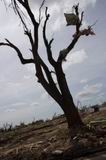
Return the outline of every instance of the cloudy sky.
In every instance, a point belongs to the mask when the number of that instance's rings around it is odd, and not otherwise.
[[[106,69],[106,44],[105,46],[106,38],[106,0],[80,0],[80,9],[84,11],[84,21],[82,27],[93,24],[96,20],[97,22],[93,28],[96,34],[95,36],[81,37],[79,41],[75,47],[71,52],[67,58],[67,62],[64,62],[63,66],[66,74],[68,83],[76,105],[79,100],[83,105],[89,105],[99,103],[101,103],[106,100],[106,77],[105,73]],[[28,65],[22,66],[16,54],[12,49],[5,47],[0,47],[0,126],[6,122],[10,123],[17,124],[21,122],[29,122],[34,119],[38,119],[45,118],[43,119],[51,118],[55,112],[58,114],[63,113],[59,107],[37,82],[33,65]],[[60,49],[64,48],[68,45],[72,38],[72,34],[74,33],[74,27],[66,27],[66,22],[64,17],[64,13],[72,12],[72,6],[78,2],[78,0],[46,0],[44,7],[48,5],[51,16],[48,26],[48,38],[54,37],[54,42],[52,46],[53,54],[56,59]],[[31,53],[29,51],[30,46],[28,42],[27,37],[24,36],[22,26],[19,19],[14,13],[11,8],[11,7],[6,11],[4,4],[0,1],[0,41],[4,41],[4,38],[7,38],[13,42],[19,47],[23,54],[26,58],[31,57]],[[47,64],[45,49],[42,39],[42,24],[41,26],[39,36],[40,38],[39,51],[42,57]],[[40,0],[31,0],[31,5],[34,13],[38,18],[38,9],[42,1]],[[32,27],[28,19],[28,24],[30,28]],[[6,1],[9,2],[9,0]]]

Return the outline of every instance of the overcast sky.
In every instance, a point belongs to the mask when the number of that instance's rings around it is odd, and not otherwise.
[[[106,43],[106,0],[80,0],[80,7],[84,12],[84,22],[82,27],[93,24],[97,20],[98,20],[96,24],[93,28],[96,34],[95,36],[81,37],[79,41],[75,47],[71,52],[67,58],[67,62],[64,62],[63,66],[66,74],[70,90],[74,98],[75,103],[80,100],[83,105],[88,105],[92,104],[101,103],[106,100]],[[59,107],[37,82],[33,65],[22,65],[19,60],[16,54],[12,49],[5,47],[0,47],[0,126],[6,122],[16,124],[22,122],[29,122],[35,119],[43,119],[51,118],[55,112],[58,114],[63,113]],[[78,0],[46,0],[44,7],[47,6],[49,7],[49,11],[51,15],[50,20],[48,26],[48,38],[54,37],[54,41],[52,47],[54,57],[56,58],[59,52],[59,50],[64,48],[68,45],[72,38],[72,34],[74,34],[74,27],[67,27],[64,15],[65,12],[68,13],[72,12],[72,6],[78,2]],[[19,19],[14,13],[10,7],[6,12],[4,4],[0,1],[0,41],[4,41],[4,38],[7,38],[20,48],[23,54],[27,58],[32,56],[29,50],[30,46],[27,39],[24,35],[22,26]],[[40,39],[39,50],[40,54],[47,64],[44,44],[43,44],[41,31],[39,34]],[[42,0],[31,0],[31,5],[35,15],[38,17],[38,10]],[[29,27],[31,27],[29,20],[28,22]]]

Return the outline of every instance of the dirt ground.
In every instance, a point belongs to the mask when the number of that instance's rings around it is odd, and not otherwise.
[[[0,160],[14,160],[12,159],[19,160],[33,160],[48,159],[47,156],[50,157],[49,155],[57,156],[56,160],[57,159],[62,156],[66,154],[66,158],[70,152],[73,152],[76,156],[76,152],[78,154],[80,153],[76,151],[89,150],[93,148],[101,148],[106,145],[106,138],[105,134],[101,132],[100,134],[93,134],[89,132],[85,133],[84,135],[80,133],[80,134],[76,136],[73,140],[70,140],[70,134],[68,129],[67,128],[67,124],[64,116],[60,116],[58,117],[54,117],[53,120],[42,121],[32,122],[33,123],[27,125],[23,124],[12,129],[5,131],[1,130],[0,133]],[[101,111],[95,113],[91,112],[90,112],[81,113],[83,120],[88,126],[89,127],[95,127],[99,130],[103,129],[105,132],[106,126],[106,121],[105,123],[106,117],[106,110],[99,110]],[[89,126],[96,121],[100,121],[104,122],[100,124],[100,123],[95,126]]]

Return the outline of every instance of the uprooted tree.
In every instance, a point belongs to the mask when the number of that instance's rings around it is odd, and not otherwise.
[[[78,110],[75,105],[67,83],[66,77],[62,67],[63,62],[66,58],[67,56],[74,47],[75,45],[78,41],[81,36],[95,35],[93,33],[91,25],[84,29],[81,29],[81,27],[83,19],[83,11],[80,15],[79,10],[79,5],[77,5],[73,6],[74,12],[70,14],[64,14],[67,22],[67,25],[74,25],[75,27],[75,32],[73,35],[72,40],[66,48],[60,51],[57,59],[56,61],[53,57],[51,46],[53,42],[54,39],[48,40],[46,33],[47,29],[47,25],[50,15],[48,12],[48,8],[46,6],[45,11],[45,19],[43,25],[43,29],[42,33],[45,47],[46,47],[46,50],[48,61],[54,70],[52,72],[50,69],[41,57],[38,50],[39,48],[39,36],[38,32],[42,17],[41,16],[42,7],[43,7],[45,0],[42,3],[39,9],[39,20],[37,21],[36,17],[33,12],[30,5],[28,0],[11,0],[11,3],[15,12],[19,17],[23,26],[24,30],[24,34],[29,38],[29,40],[31,47],[31,51],[33,58],[29,59],[25,59],[22,54],[19,48],[14,44],[7,39],[6,40],[5,38],[6,42],[2,42],[1,41],[0,46],[9,46],[9,47],[14,49],[16,52],[22,64],[29,64],[31,63],[35,65],[36,74],[35,74],[38,79],[38,81],[52,98],[56,101],[63,111],[66,117],[68,123],[68,127],[71,128],[79,128],[83,126],[84,125],[78,112]],[[28,15],[31,21],[33,28],[34,29],[30,30],[23,17],[23,13],[20,8],[20,6],[22,6]],[[55,83],[52,73],[54,73],[57,79],[57,82]]]

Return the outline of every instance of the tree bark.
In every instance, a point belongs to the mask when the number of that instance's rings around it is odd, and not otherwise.
[[[73,98],[70,92],[67,82],[65,75],[63,71],[61,63],[58,63],[56,67],[55,68],[57,79],[59,86],[62,96],[62,103],[60,105],[66,117],[68,123],[68,127],[71,128],[78,128],[84,125],[78,112],[78,110],[75,105],[73,99]]]
[[[76,107],[72,99],[68,99],[67,101],[67,96],[63,103],[61,108],[62,108],[63,111],[65,115],[66,119],[68,123],[68,128],[72,129],[76,129],[81,127],[84,126],[84,123],[83,123],[77,108]]]

